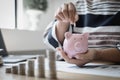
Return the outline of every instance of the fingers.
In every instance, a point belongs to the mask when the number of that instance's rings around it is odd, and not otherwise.
[[[64,59],[65,61],[69,61],[70,58],[69,58],[61,48],[56,48],[58,52],[59,50],[59,52]]]
[[[76,10],[73,4],[74,3],[69,3],[68,5],[68,9],[69,13],[68,11],[69,15],[70,23],[74,24],[75,20]]]
[[[63,14],[65,18],[65,19],[69,20],[68,8],[68,4],[65,4],[64,2],[62,9]]]
[[[56,13],[55,12],[55,17],[58,21],[62,21],[64,18],[64,17],[61,11],[61,7],[59,8],[58,9]]]
[[[78,54],[74,56],[76,59],[85,60],[85,54],[83,53],[79,53],[81,54]]]
[[[65,4],[67,3],[64,4],[60,7],[58,9],[55,14],[55,18],[60,21],[65,22],[69,22],[73,24],[74,23],[76,23],[74,22],[78,20],[78,15],[76,13],[76,9],[73,3],[69,2],[71,3],[69,3]]]

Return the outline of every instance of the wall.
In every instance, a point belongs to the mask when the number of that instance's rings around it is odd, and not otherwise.
[[[48,11],[41,16],[40,22],[42,23],[38,29],[37,31],[31,31],[23,30],[19,30],[15,29],[15,30],[2,29],[2,32],[6,46],[8,51],[13,51],[28,50],[36,50],[45,49],[46,47],[46,45],[44,45],[43,40],[43,33],[46,27],[50,22],[51,21],[54,19],[54,13],[55,11],[58,7],[59,6],[63,3],[66,2],[71,1],[75,1],[73,0],[48,0],[49,2],[49,4]]]

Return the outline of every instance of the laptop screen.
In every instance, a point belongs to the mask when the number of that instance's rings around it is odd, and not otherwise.
[[[0,31],[0,56],[4,57],[7,56],[8,56],[8,55],[4,41],[1,30]]]

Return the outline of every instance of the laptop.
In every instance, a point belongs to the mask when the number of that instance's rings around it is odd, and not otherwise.
[[[24,61],[28,60],[26,59],[36,58],[36,55],[9,55],[9,52],[8,52],[6,47],[4,41],[1,30],[0,31],[0,56],[2,56],[3,62],[6,63],[16,63]]]

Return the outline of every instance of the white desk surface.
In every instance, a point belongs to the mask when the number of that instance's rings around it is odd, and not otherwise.
[[[62,65],[64,64],[64,66],[66,65],[69,66],[74,67],[70,65],[65,63],[66,62],[59,62],[61,63],[57,62],[56,61],[57,65],[57,68],[58,66],[57,71],[57,79],[49,79],[48,75],[48,71],[46,68],[45,74],[46,78],[39,78],[35,76],[36,77],[31,77],[19,75],[17,75],[9,73],[5,73],[5,68],[9,66],[7,65],[3,65],[5,66],[0,67],[0,80],[120,80],[120,77],[111,76],[107,76],[96,74],[98,75],[92,74],[91,74],[81,73],[83,72],[79,73],[75,71],[71,72],[73,71],[67,71],[64,69],[62,70],[60,67],[62,67],[63,69]],[[65,66],[64,68],[65,68],[67,69]],[[88,70],[90,69],[85,69]],[[101,73],[102,74],[105,72]],[[91,73],[93,73],[92,71]],[[120,75],[119,73],[118,75]],[[108,73],[109,75],[109,72]]]

